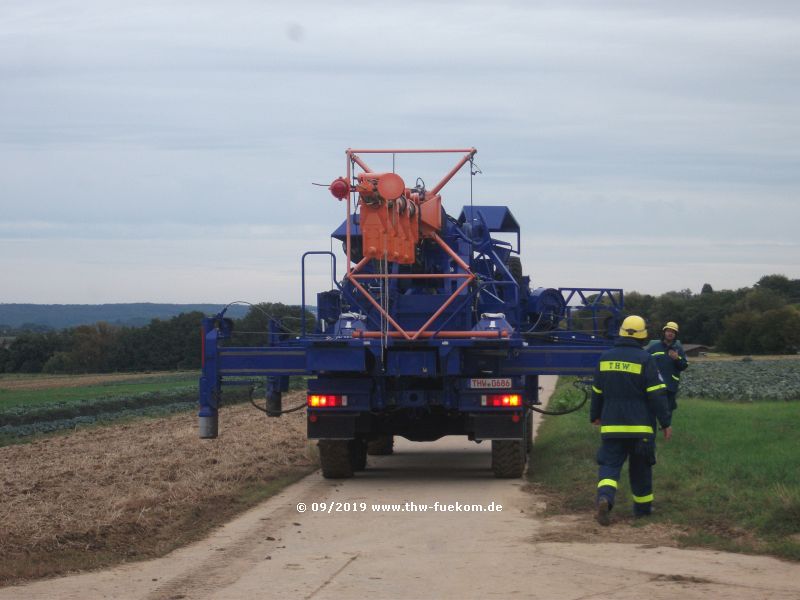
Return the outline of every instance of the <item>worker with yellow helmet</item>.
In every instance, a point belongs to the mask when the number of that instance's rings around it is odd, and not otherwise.
[[[591,423],[600,426],[602,441],[597,454],[597,462],[599,466],[596,507],[596,519],[602,525],[608,525],[623,465],[628,459],[630,487],[633,497],[633,509],[635,517],[651,515],[653,498],[652,467],[655,463],[655,438],[658,421],[668,442],[671,437],[671,414],[668,409],[665,384],[661,377],[655,359],[641,347],[647,342],[647,331],[644,319],[636,315],[625,318],[613,347],[601,355],[594,377],[590,413]]]
[[[677,323],[669,320],[662,328],[662,338],[658,340],[652,340],[646,348],[649,353],[655,357],[662,377],[667,387],[667,393],[669,408],[671,412],[677,409],[676,399],[678,395],[681,373],[689,367],[685,352],[681,343],[677,338],[679,327]]]

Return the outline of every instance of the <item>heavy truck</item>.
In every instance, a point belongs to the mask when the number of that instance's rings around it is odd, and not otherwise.
[[[306,411],[308,439],[317,440],[323,477],[345,479],[366,468],[368,454],[392,454],[395,435],[417,442],[433,441],[448,435],[466,436],[470,441],[491,443],[491,469],[497,478],[521,477],[532,448],[533,411],[539,411],[539,375],[590,375],[618,329],[623,307],[623,290],[616,288],[531,288],[530,277],[523,274],[520,257],[521,227],[507,206],[467,204],[453,217],[444,208],[442,189],[468,164],[470,179],[477,173],[474,148],[425,150],[407,149],[346,149],[346,175],[334,179],[327,189],[345,208],[345,219],[330,236],[342,246],[346,261],[342,278],[337,275],[336,254],[326,250],[305,252],[300,259],[302,308],[299,334],[291,334],[279,320],[270,318],[264,346],[232,345],[233,321],[222,312],[203,319],[199,425],[200,438],[216,438],[223,386],[263,381],[267,417],[283,415],[282,394],[288,391],[290,376],[306,376],[307,382]],[[456,164],[430,189],[420,177],[412,187],[394,170],[374,171],[365,160],[381,155],[395,157],[406,154],[457,155]],[[333,288],[316,294],[316,318],[306,318],[306,259],[323,255],[331,264]]]

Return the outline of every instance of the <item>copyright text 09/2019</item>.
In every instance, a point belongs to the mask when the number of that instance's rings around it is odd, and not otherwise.
[[[492,502],[486,505],[480,504],[470,504],[458,502],[443,503],[437,501],[431,504],[409,501],[398,503],[369,503],[361,501],[331,501],[327,502],[298,503],[296,508],[298,513],[313,512],[331,513],[350,512],[373,512],[377,513],[406,512],[446,512],[450,513],[463,512],[502,512],[503,507],[500,503]]]

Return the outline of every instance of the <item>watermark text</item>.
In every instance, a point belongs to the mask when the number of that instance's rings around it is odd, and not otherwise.
[[[433,513],[476,512],[502,512],[503,508],[501,504],[494,502],[487,504],[480,504],[456,502],[448,502],[418,503],[411,501],[407,501],[396,503],[376,503],[360,501],[324,501],[307,503],[300,502],[296,506],[297,512],[301,513],[310,512],[318,512],[330,514],[344,512],[403,513],[422,513],[429,512]]]

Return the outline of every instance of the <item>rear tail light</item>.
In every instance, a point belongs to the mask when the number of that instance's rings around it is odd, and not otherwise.
[[[314,408],[325,407],[334,407],[347,406],[347,395],[333,395],[307,394],[307,405]]]
[[[493,394],[489,395],[481,395],[481,405],[489,407],[511,407],[516,408],[521,407],[521,395],[517,394]]]

